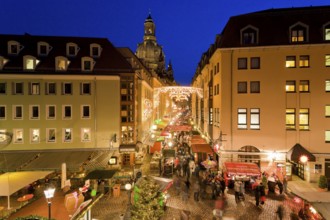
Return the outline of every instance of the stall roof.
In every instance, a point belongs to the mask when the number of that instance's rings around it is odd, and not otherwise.
[[[194,153],[213,153],[213,150],[209,144],[192,144],[191,146],[193,154]]]
[[[88,174],[85,178],[86,179],[111,179],[115,174],[118,170],[95,170],[89,173]]]
[[[236,175],[245,176],[243,175],[250,176],[258,176],[261,174],[260,169],[257,164],[253,163],[235,162],[224,162],[225,169],[228,175]]]
[[[150,147],[150,153],[159,152],[161,151],[162,147],[162,143],[157,141],[155,142],[154,143],[152,147]]]

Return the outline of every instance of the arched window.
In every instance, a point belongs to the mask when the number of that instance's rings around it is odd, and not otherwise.
[[[255,27],[251,25],[249,25],[240,30],[241,38],[241,44],[244,45],[258,44],[259,39],[258,38],[258,28]]]
[[[40,61],[41,60],[37,60],[34,56],[26,55],[27,56],[23,56],[23,69],[26,70],[35,70],[36,67]]]
[[[259,149],[253,146],[247,145],[242,147],[237,151],[242,152],[247,152],[252,154],[239,154],[238,152],[238,161],[241,162],[250,162],[258,164],[259,167],[260,165],[260,156],[258,154],[254,155],[252,153],[254,152],[259,153],[260,151]]]
[[[55,59],[55,67],[56,71],[66,71],[70,62],[66,57],[61,56],[57,56]]]
[[[299,22],[295,24],[291,26],[290,25],[289,31],[290,29],[290,41],[291,43],[308,42],[308,31],[309,29],[307,25],[300,22]]]

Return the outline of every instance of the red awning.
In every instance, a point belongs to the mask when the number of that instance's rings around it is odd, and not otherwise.
[[[161,144],[163,143],[156,141],[152,147],[150,147],[150,153],[159,152],[161,152],[162,145]]]
[[[169,132],[165,130],[163,130],[160,135],[161,136],[170,136],[170,132]]]
[[[196,144],[206,144],[208,143],[204,140],[206,139],[192,139],[191,141],[191,145]]]
[[[212,154],[213,152],[213,151],[210,145],[208,144],[193,144],[192,146],[191,144],[192,152],[195,153],[208,153]]]
[[[258,176],[261,174],[260,169],[257,164],[253,163],[234,162],[224,162],[225,169],[228,175],[238,175],[245,176],[243,175],[250,176]]]
[[[169,131],[175,131],[173,132],[180,131],[191,131],[192,127],[189,125],[168,125],[165,129]]]

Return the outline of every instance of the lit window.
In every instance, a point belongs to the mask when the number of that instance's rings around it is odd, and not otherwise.
[[[299,61],[299,66],[300,68],[304,68],[309,67],[309,56],[307,55],[302,55],[304,56],[300,56]]]
[[[23,82],[16,82],[13,84],[14,88],[13,94],[18,95],[23,95],[24,88],[23,86]]]
[[[75,57],[80,49],[77,44],[73,43],[67,43],[66,48],[67,56],[71,57]]]
[[[330,67],[330,55],[325,55],[325,65],[326,67]]]
[[[39,114],[40,116],[39,110],[39,106],[37,105],[30,105],[30,119],[39,119]]]
[[[46,108],[46,118],[50,120],[56,119],[56,106],[54,105],[47,105]]]
[[[5,120],[6,118],[6,106],[4,105],[0,105],[0,120]]]
[[[30,129],[30,136],[31,134],[30,139],[31,143],[40,143],[40,129],[38,129],[32,128],[34,129]]]
[[[63,119],[71,119],[72,115],[72,107],[67,105],[64,105],[63,108]]]
[[[251,69],[260,69],[260,57],[251,57],[250,60],[251,65]]]
[[[286,81],[286,92],[296,92],[296,82],[294,81]]]
[[[30,83],[30,94],[33,95],[39,95],[40,93],[40,83],[37,83],[34,82]]]
[[[50,83],[46,83],[46,94],[49,95],[56,95],[56,83],[52,82],[48,82]]]
[[[330,117],[330,105],[326,105],[325,108],[325,115],[326,117]]]
[[[325,141],[326,143],[330,143],[330,131],[328,130],[326,131],[325,132]]]
[[[90,95],[91,93],[91,83],[81,83],[81,94],[84,95]]]
[[[295,129],[296,125],[295,124],[295,109],[286,109],[286,128],[287,130],[291,130]]]
[[[325,90],[326,92],[330,92],[330,80],[326,80],[325,83]]]
[[[61,56],[57,56],[55,59],[55,69],[58,71],[65,71],[67,70],[70,63],[70,61],[65,57]]]
[[[23,129],[13,129],[13,139],[14,143],[23,143]]]
[[[94,65],[95,65],[95,61],[92,58],[88,57],[83,57],[81,58],[82,66],[82,71],[93,71]]]
[[[287,56],[286,59],[286,67],[289,68],[295,68],[296,66],[296,57],[294,56]]]
[[[0,70],[2,70],[5,65],[9,60],[4,58],[5,57],[0,56]]]
[[[40,61],[35,58],[35,57],[28,55],[27,55],[23,57],[23,60],[24,70],[35,70],[36,66],[38,65]]]
[[[81,131],[81,141],[84,142],[90,142],[91,140],[91,132],[90,128],[82,128]]]
[[[298,22],[298,23],[290,27],[290,35],[291,43],[306,42],[308,41],[308,26],[300,22]]]
[[[70,128],[65,128],[63,131],[63,138],[64,136],[63,142],[72,142],[72,129]]]
[[[251,81],[250,84],[250,93],[260,93],[260,82],[258,81]]]
[[[0,95],[5,95],[7,90],[7,84],[4,82],[0,82]]]
[[[47,56],[51,50],[53,48],[46,42],[38,42],[38,55],[41,56]]]
[[[299,92],[309,92],[309,80],[300,80],[299,88]]]
[[[81,117],[85,119],[89,119],[90,117],[90,106],[88,105],[83,105],[81,108]]]
[[[238,82],[238,87],[237,90],[238,88],[238,93],[247,93],[247,82]]]
[[[100,45],[98,44],[91,44],[90,47],[90,56],[93,57],[100,57],[102,49]]]
[[[325,41],[329,41],[330,39],[330,22],[329,22],[323,26],[324,34],[324,39]]]
[[[247,127],[247,109],[238,109],[238,129],[246,129]]]
[[[260,109],[256,108],[252,108],[250,111],[250,118],[251,116],[250,121],[251,119],[250,124],[250,129],[260,129]]]
[[[238,69],[247,69],[247,58],[238,58]]]
[[[50,143],[55,143],[56,141],[56,129],[54,128],[47,128],[46,130],[46,134],[47,142]]]
[[[20,46],[20,43],[16,41],[9,41],[8,44],[8,54],[13,55],[18,55],[20,51],[24,48],[21,44]]]
[[[121,129],[121,143],[133,143],[134,141],[134,130],[132,126],[122,126]]]
[[[23,106],[21,105],[14,105],[13,108],[13,119],[15,120],[19,120],[23,119]]]
[[[300,109],[299,112],[299,129],[302,130],[308,130],[309,128],[309,109]]]
[[[62,90],[62,94],[65,95],[72,95],[72,83],[63,83],[62,86],[63,84]]]

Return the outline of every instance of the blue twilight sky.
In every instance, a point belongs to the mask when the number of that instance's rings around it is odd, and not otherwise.
[[[174,69],[175,80],[182,85],[190,84],[201,56],[215,40],[215,36],[220,33],[231,16],[274,8],[297,7],[330,5],[329,0],[201,0],[55,0],[0,0],[0,8],[1,34],[21,34],[28,33],[32,35],[72,36],[93,37],[107,37],[116,47],[128,47],[135,53],[138,43],[143,42],[143,24],[150,11],[156,26],[156,35],[158,43],[163,46],[167,64],[170,59]]]

